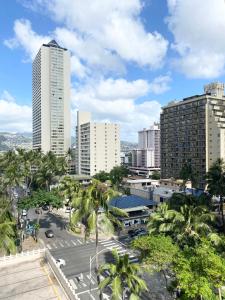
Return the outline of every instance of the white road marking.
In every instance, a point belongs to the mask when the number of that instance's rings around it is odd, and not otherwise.
[[[115,249],[120,249],[121,247],[117,245],[114,245],[112,246],[106,248],[110,250]]]
[[[57,249],[57,245],[54,243],[53,242],[52,246]]]
[[[69,281],[74,289],[75,289],[76,291],[77,287],[74,281],[72,280],[74,279],[70,279]]]
[[[100,242],[101,244],[106,245],[108,244],[115,243],[114,241],[110,240],[108,241],[104,241]]]
[[[91,295],[90,290],[88,293],[93,300],[96,300],[92,294]]]
[[[90,290],[87,290],[80,292],[76,294],[77,296],[82,294],[90,292],[88,291]],[[91,289],[92,291],[97,290],[98,290],[98,287]]]
[[[72,243],[76,246],[77,245],[74,240],[71,240]]]
[[[112,242],[108,244],[105,244],[102,246],[106,247],[114,245],[118,245],[116,243]]]
[[[83,244],[78,238],[77,241],[81,244]]]
[[[50,249],[52,249],[52,247],[48,244],[47,243],[47,248]]]
[[[60,242],[58,243],[61,245],[59,246],[64,247],[64,244]]]
[[[94,279],[92,275],[90,280],[90,275],[86,275],[89,281],[91,281],[92,284],[95,284],[95,280]]]
[[[67,241],[63,241],[69,246],[70,246],[70,243]]]

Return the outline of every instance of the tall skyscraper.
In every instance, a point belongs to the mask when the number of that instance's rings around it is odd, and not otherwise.
[[[132,150],[132,166],[134,167],[149,168],[159,168],[160,166],[160,128],[158,123],[153,123],[155,124],[148,129],[144,129],[138,132],[138,149]]]
[[[33,123],[33,149],[40,149],[45,153],[49,151],[53,152],[58,156],[62,156],[69,150],[71,143],[70,98],[70,55],[68,50],[59,46],[56,41],[52,40],[47,44],[42,45],[33,62],[32,71],[32,101]]]
[[[118,124],[106,123],[97,123],[91,121],[91,113],[87,112],[77,112],[76,142],[76,159],[77,173],[79,174],[88,175],[92,176],[101,171],[110,172],[113,167],[120,165],[120,130]]]
[[[209,168],[216,159],[221,158],[225,159],[225,107],[224,84],[218,83],[213,83],[205,86],[204,90],[205,94],[192,96],[184,99],[182,101],[169,103],[163,110],[161,114],[160,126],[161,132],[161,178],[171,178],[169,177],[179,178],[182,167],[187,163],[191,165],[193,173],[201,188],[205,188],[205,176]]]

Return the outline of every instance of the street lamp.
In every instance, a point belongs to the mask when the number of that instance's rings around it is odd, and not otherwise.
[[[103,252],[108,250],[109,249],[105,248],[101,250],[93,256],[90,256],[90,267],[89,271],[90,269],[89,274],[90,281],[89,290],[89,300],[91,296],[91,287],[92,281],[91,283],[92,274],[91,270],[92,266],[92,263],[94,259],[95,259],[97,255],[101,254]]]

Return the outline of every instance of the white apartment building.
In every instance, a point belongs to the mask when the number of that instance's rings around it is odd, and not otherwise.
[[[153,123],[155,124],[148,129],[142,129],[144,130],[138,132],[138,149],[132,150],[132,167],[145,168],[159,168],[160,166],[160,128],[158,123]]]
[[[118,124],[106,123],[97,123],[91,121],[91,113],[87,112],[77,112],[77,117],[76,138],[77,148],[76,159],[77,173],[92,176],[101,171],[109,172],[115,166],[120,166],[120,129]]]
[[[40,149],[45,153],[49,151],[53,152],[58,156],[62,156],[67,152],[71,145],[71,129],[70,106],[70,55],[68,50],[59,46],[56,41],[52,40],[47,44],[42,45],[33,62],[32,69],[32,101],[33,123],[33,149]]]

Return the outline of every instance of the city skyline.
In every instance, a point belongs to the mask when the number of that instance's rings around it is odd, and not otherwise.
[[[203,85],[213,81],[225,82],[224,73],[225,58],[224,53],[225,45],[219,34],[225,27],[225,6],[224,1],[220,0],[215,4],[210,1],[199,0],[197,4],[194,0],[158,1],[147,1],[135,0],[122,2],[108,0],[102,9],[101,1],[92,1],[91,7],[88,2],[74,1],[64,1],[61,7],[61,1],[54,0],[48,1],[32,1],[21,0],[5,3],[0,13],[0,24],[4,31],[1,36],[0,49],[1,53],[0,88],[0,130],[12,132],[32,131],[31,94],[31,63],[37,51],[43,43],[48,43],[53,37],[61,45],[70,50],[72,59],[72,133],[75,127],[76,110],[90,110],[96,121],[106,121],[119,123],[121,127],[121,136],[122,140],[137,141],[137,132],[143,128],[148,127],[155,121],[159,121],[160,108],[175,99],[179,100],[190,95],[200,94]],[[195,19],[191,18],[195,6]],[[217,18],[212,17],[217,14]]]

